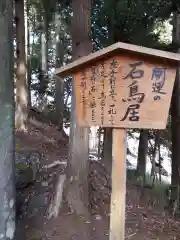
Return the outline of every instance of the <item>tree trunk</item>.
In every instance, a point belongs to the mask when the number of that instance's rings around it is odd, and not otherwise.
[[[162,168],[161,154],[161,146],[159,141],[158,146],[158,152],[159,166],[160,166],[159,169],[159,181],[161,184],[161,178],[162,170],[161,172]]]
[[[88,175],[89,141],[89,128],[84,128],[80,127],[76,121],[75,97],[75,93],[74,84],[72,84],[72,92],[71,119],[70,140],[69,145],[68,168],[68,176],[67,195],[67,199],[70,207],[72,211],[75,211],[79,215],[88,215]],[[72,3],[73,12],[72,23],[72,40],[73,60],[83,56],[87,55],[92,52],[92,41],[90,35],[90,27],[91,0],[73,0]]]
[[[17,52],[17,61],[16,82],[16,127],[21,130],[25,130],[26,128],[27,119],[28,115],[28,91],[26,77],[26,64],[25,43],[25,36],[24,15],[24,0],[15,0],[16,23],[16,32]]]
[[[146,161],[148,149],[148,130],[144,130],[144,129],[140,131],[139,144],[138,153],[137,170],[137,176],[138,176],[142,177],[145,182],[146,168]]]
[[[56,117],[56,121],[58,125],[60,131],[63,132],[63,126],[64,108],[64,83],[63,79],[59,78],[55,78],[55,101]],[[56,36],[58,37],[58,39],[56,43],[56,68],[58,68],[62,66],[64,58],[64,54],[63,43],[60,39],[60,36]]]
[[[39,101],[39,105],[38,107],[40,111],[43,111],[47,104],[46,91],[48,79],[48,39],[47,37],[48,35],[49,34],[42,31],[41,34],[41,61],[40,78],[39,76],[40,84]],[[44,31],[48,31],[49,30],[45,28]]]
[[[55,101],[56,117],[56,121],[60,132],[63,132],[63,125],[64,109],[64,84],[63,79],[57,78],[55,80]]]
[[[13,44],[12,13],[13,12],[11,0],[0,0],[0,30],[1,34],[0,49],[0,71],[1,75],[0,88],[1,91],[0,96],[0,124],[1,128],[0,132],[1,136],[0,153],[0,218],[0,239],[5,240],[14,239],[15,227],[15,183],[14,172],[15,168],[14,159],[15,159],[14,152],[14,97],[13,74]]]
[[[103,156],[102,161],[105,166],[107,171],[108,171],[109,174],[111,174],[112,164],[112,128],[105,128],[104,137],[104,143]]]
[[[98,132],[98,152],[97,157],[98,155],[98,160],[100,160],[102,156],[102,150],[101,152],[102,148],[101,150],[102,146],[101,141],[102,136],[102,132],[103,128],[101,127],[99,127]]]
[[[153,178],[152,186],[154,186],[155,182],[155,181],[157,178],[157,174],[156,161],[157,147],[159,143],[159,132],[156,132],[154,140],[154,148],[152,144],[151,146],[152,151],[151,156],[151,162],[152,166],[151,171],[151,175]]]
[[[32,73],[31,60],[30,61],[31,57],[30,42],[30,24],[29,20],[30,10],[30,4],[31,3],[27,2],[26,7],[27,23],[27,81],[28,97],[28,109],[32,108],[31,107],[31,77]]]
[[[172,120],[171,124],[172,130],[172,173],[171,177],[172,197],[172,204],[177,199],[178,191],[178,187],[180,183],[180,132],[180,120],[179,122],[180,116],[180,68],[178,68],[177,71],[174,88],[172,97],[171,108],[171,112]],[[175,42],[179,42],[180,40],[180,15],[175,13],[174,12],[173,23],[173,41]]]

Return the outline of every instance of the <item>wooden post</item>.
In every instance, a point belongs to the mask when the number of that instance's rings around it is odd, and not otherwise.
[[[75,84],[76,107],[78,123],[83,127],[95,126],[108,127],[113,128],[113,152],[112,175],[111,212],[110,227],[110,240],[125,240],[125,221],[126,187],[126,128],[143,129],[165,129],[167,124],[168,115],[177,67],[180,61],[180,54],[176,54],[129,44],[121,43],[117,43],[106,48],[77,60],[67,65],[56,71],[56,74],[62,77],[73,75],[73,80]]]
[[[113,142],[112,153],[113,157],[112,166],[112,183],[111,204],[111,208],[110,229],[110,240],[124,240],[125,238],[125,216],[126,194],[126,154],[127,150],[126,145],[126,129],[119,128],[117,129],[113,128]]]

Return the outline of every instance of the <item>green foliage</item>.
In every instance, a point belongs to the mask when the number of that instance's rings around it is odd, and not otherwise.
[[[161,41],[160,35],[165,34],[166,30],[164,26],[164,21],[171,19],[171,13],[178,10],[180,3],[176,0],[147,0],[149,1],[140,0],[136,1],[132,0],[92,0],[92,36],[94,49],[95,51],[118,41],[126,42],[165,50],[174,51],[177,47],[166,41]],[[50,1],[46,0],[29,0],[27,4],[28,12],[29,29],[32,40],[29,47],[31,51],[28,60],[31,66],[32,82],[32,88],[36,93],[38,95],[40,91],[39,80],[41,64],[41,55],[40,34],[48,29],[48,64],[49,68],[48,79],[46,94],[52,98],[48,104],[47,108],[50,112],[54,111],[55,84],[51,70],[56,66],[60,66],[64,63],[70,62],[71,56],[71,44],[70,25],[72,12],[70,0],[57,1],[55,0]],[[65,108],[64,113],[68,120],[70,106],[67,100],[71,94],[71,79],[65,79],[64,96]],[[162,144],[170,149],[170,133],[169,129],[170,123],[169,121],[167,130],[161,132],[161,144]],[[58,42],[56,40],[58,35]]]
[[[104,0],[99,2],[94,1],[95,8],[99,8],[95,10],[95,16],[94,25],[97,29],[93,31],[96,32],[99,37],[101,31],[101,39],[99,42],[105,46],[118,41],[144,45],[149,47],[153,44],[158,41],[158,34],[153,34],[153,28],[156,20],[163,21],[166,19],[168,19],[171,13],[171,1],[159,1],[161,0],[156,1],[152,0],[147,1],[141,0],[136,1],[128,0],[119,1],[113,0]]]

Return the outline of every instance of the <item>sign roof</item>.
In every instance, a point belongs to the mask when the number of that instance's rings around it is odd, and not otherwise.
[[[120,54],[125,54],[127,53],[128,55],[132,54],[137,56],[138,55],[143,55],[149,57],[158,58],[162,61],[163,60],[167,62],[171,62],[175,64],[177,64],[180,60],[180,54],[173,53],[145,47],[119,42],[118,42],[94,53],[89,54],[88,56],[82,57],[75,61],[60,68],[56,69],[56,75],[60,76],[61,77],[69,76],[81,70],[83,66],[84,68],[88,65],[92,65],[98,60],[103,59],[107,59],[110,57]]]

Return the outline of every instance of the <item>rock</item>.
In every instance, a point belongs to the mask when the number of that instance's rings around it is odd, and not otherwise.
[[[32,209],[36,207],[36,208],[40,208],[46,206],[46,205],[48,202],[48,197],[43,194],[38,194],[34,196],[33,196],[29,202],[28,207],[29,209],[33,208]]]
[[[20,193],[16,192],[16,206],[15,204],[16,210],[16,219],[17,221],[20,217],[22,213],[22,209],[24,202],[24,200]]]
[[[32,167],[31,166],[27,166],[24,164],[17,164],[16,167],[16,189],[20,189],[25,188],[28,184],[32,183],[35,179],[35,175],[36,175]]]
[[[33,217],[39,216],[43,214],[44,214],[44,212],[47,206],[48,202],[48,197],[43,194],[38,194],[34,196],[31,196],[33,197],[29,200],[27,210],[27,214],[29,219]]]
[[[29,166],[33,164],[35,164],[39,166],[41,158],[42,158],[41,153],[40,153],[36,151],[28,151],[18,150],[17,152],[16,150],[15,157],[15,163],[17,164],[22,163]]]
[[[19,189],[25,188],[26,186],[35,181],[38,169],[40,164],[41,154],[37,152],[18,151],[16,151],[15,157],[16,175],[16,188]]]
[[[95,219],[98,220],[102,220],[102,217],[99,215],[95,215]]]

